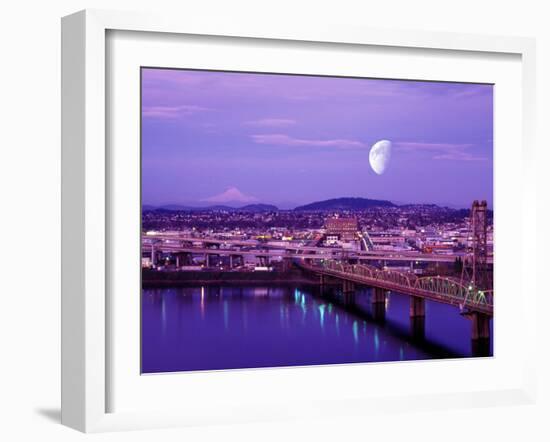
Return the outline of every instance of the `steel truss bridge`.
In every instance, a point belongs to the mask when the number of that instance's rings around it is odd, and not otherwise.
[[[467,285],[457,278],[441,276],[429,276],[419,277],[412,273],[408,273],[392,270],[385,270],[362,264],[347,264],[332,260],[314,264],[303,262],[297,263],[300,267],[321,277],[333,277],[340,280],[376,288],[410,295],[422,299],[426,299],[459,307],[461,310],[474,313],[479,313],[489,316],[493,316],[493,290],[479,290],[471,285]]]

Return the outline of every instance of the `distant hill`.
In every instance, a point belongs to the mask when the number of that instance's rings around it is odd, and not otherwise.
[[[278,211],[279,210],[276,206],[267,204],[251,204],[241,207],[234,207],[223,205],[217,205],[202,207],[189,206],[173,204],[159,206],[143,205],[142,208],[143,211],[235,211],[258,212]]]
[[[363,210],[375,207],[398,207],[393,203],[386,200],[377,200],[355,197],[346,197],[342,198],[339,198],[320,201],[297,207],[293,210],[298,211],[319,211],[342,210],[356,211]]]
[[[266,204],[250,204],[237,209],[235,209],[239,211],[258,212],[268,212],[277,211],[279,210],[277,206]]]
[[[230,206],[224,205],[212,205],[214,206],[200,207],[195,207],[190,209],[190,210],[201,211],[232,211],[236,210],[235,208]]]
[[[195,210],[195,208],[190,206],[181,205],[175,204],[167,204],[169,205],[158,206],[160,207],[147,206],[153,208],[148,210],[155,210],[176,211],[184,211]],[[144,207],[143,210],[147,210]]]

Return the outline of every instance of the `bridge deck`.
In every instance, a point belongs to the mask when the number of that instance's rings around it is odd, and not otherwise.
[[[254,249],[250,250],[228,249],[215,249],[211,248],[182,246],[177,244],[160,243],[155,245],[156,251],[171,253],[184,253],[205,254],[227,256],[231,255],[248,256],[285,257],[292,258],[301,257],[309,259],[319,259],[336,258],[341,254],[341,250],[332,250],[328,248],[323,249],[319,248],[318,252],[300,253],[291,249],[285,249],[273,250],[273,248],[265,248],[270,250]],[[359,261],[384,261],[409,262],[413,261],[424,262],[446,262],[453,263],[455,258],[451,256],[423,255],[393,256],[372,254],[366,255],[359,255],[352,253],[347,255],[347,259],[356,259]],[[144,247],[150,248],[151,244],[144,244]]]
[[[412,251],[387,251],[383,250],[355,251],[344,249],[340,247],[327,247],[299,245],[290,243],[285,245],[264,243],[257,240],[242,240],[207,238],[200,238],[172,235],[142,235],[142,246],[148,246],[154,243],[160,250],[188,252],[188,250],[194,253],[208,253],[213,254],[218,250],[224,250],[223,254],[229,254],[223,249],[209,249],[205,247],[191,247],[190,243],[197,243],[219,245],[224,244],[239,247],[253,247],[259,250],[266,249],[275,250],[274,256],[304,255],[322,258],[344,254],[349,258],[363,261],[384,260],[388,261],[405,262],[417,261],[422,262],[447,262],[452,263],[457,258],[464,258],[463,254],[431,254]],[[492,264],[492,257],[488,257],[487,262]],[[243,251],[235,250],[235,254],[242,254]]]

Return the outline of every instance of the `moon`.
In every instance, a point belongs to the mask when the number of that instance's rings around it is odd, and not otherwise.
[[[371,167],[377,175],[382,175],[388,167],[391,157],[392,143],[388,140],[380,140],[374,144],[371,148],[369,155],[369,162]]]

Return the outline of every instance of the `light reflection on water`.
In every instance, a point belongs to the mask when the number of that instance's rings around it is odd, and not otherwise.
[[[470,324],[468,320],[460,316],[457,309],[446,305],[427,303],[426,312],[425,340],[416,340],[411,336],[408,312],[410,298],[393,292],[382,306],[383,314],[375,314],[370,303],[370,289],[357,291],[351,302],[337,290],[329,289],[322,293],[318,287],[234,287],[202,286],[178,288],[144,289],[142,307],[142,371],[147,373],[177,371],[320,364],[427,359],[446,357],[462,357],[471,355]]]

